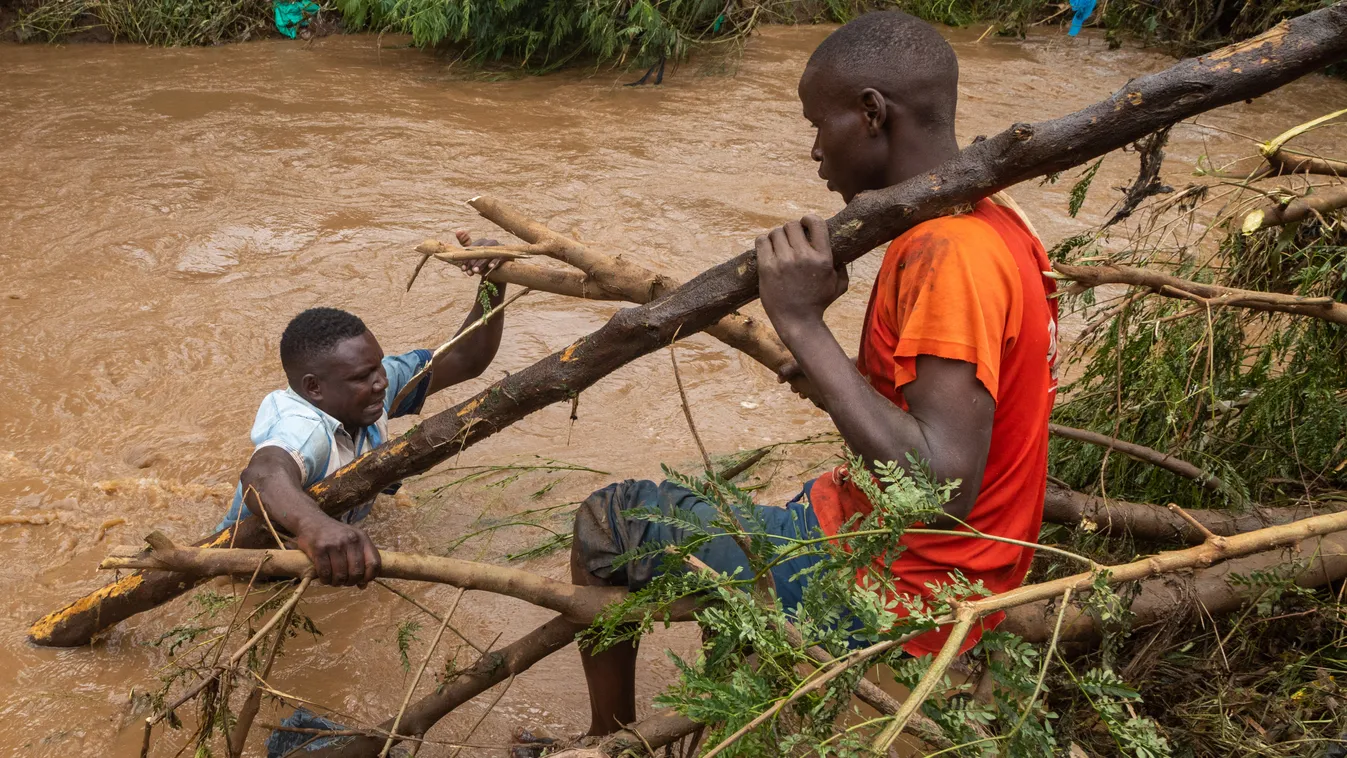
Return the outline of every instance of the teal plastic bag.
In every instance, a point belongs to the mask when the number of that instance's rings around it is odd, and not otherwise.
[[[300,28],[308,26],[308,19],[316,16],[320,9],[320,5],[312,0],[297,0],[290,2],[284,2],[278,1],[274,3],[274,15],[276,27],[281,33],[290,38],[296,38]]]

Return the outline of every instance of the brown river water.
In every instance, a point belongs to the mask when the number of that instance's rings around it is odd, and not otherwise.
[[[432,262],[411,292],[403,292],[418,242],[465,226],[476,235],[497,233],[462,201],[488,193],[596,246],[684,278],[743,249],[760,230],[808,212],[834,213],[841,205],[817,180],[794,86],[809,53],[828,29],[767,28],[731,71],[710,75],[685,65],[659,87],[623,88],[617,75],[573,73],[503,81],[475,79],[393,37],[352,36],[167,51],[125,45],[0,48],[0,515],[56,514],[53,523],[0,527],[0,755],[66,757],[136,754],[145,710],[131,695],[156,688],[168,649],[151,644],[178,624],[223,625],[228,619],[192,620],[199,609],[184,599],[119,625],[82,650],[40,649],[24,641],[31,620],[108,580],[95,567],[111,545],[134,544],[153,529],[187,542],[213,529],[249,451],[248,430],[262,395],[284,383],[276,352],[281,327],[301,308],[330,304],[360,313],[389,352],[434,345],[451,333],[472,301],[473,281]],[[659,477],[661,461],[692,469],[698,455],[681,413],[668,356],[660,352],[619,370],[582,395],[574,424],[566,406],[543,410],[382,500],[368,526],[381,547],[441,553],[463,535],[517,519],[525,511],[572,502],[614,478]],[[950,31],[963,65],[960,140],[1076,110],[1170,61],[1161,55],[1053,34],[1009,41]],[[315,588],[301,606],[324,634],[292,639],[272,674],[275,687],[370,723],[392,716],[411,678],[399,663],[395,631],[404,619],[423,622],[412,664],[423,656],[436,625],[390,592]],[[711,453],[727,453],[830,431],[828,418],[779,387],[765,369],[700,335],[677,348],[692,408]],[[1233,132],[1264,138],[1347,103],[1347,84],[1314,76],[1254,102],[1224,109],[1174,131],[1167,178],[1181,187],[1200,153],[1231,159],[1249,150]],[[430,399],[426,413],[439,411],[598,327],[617,307],[535,293],[511,307],[498,359],[485,377]],[[472,740],[501,745],[520,723],[574,735],[589,721],[583,681],[573,646],[519,676]],[[1072,178],[1013,191],[1049,244],[1100,221],[1136,169],[1133,156],[1107,159],[1080,218],[1065,213]],[[472,593],[455,613],[456,627],[479,643],[510,643],[550,615],[517,601]],[[787,447],[759,469],[764,501],[783,501],[835,451],[835,444]],[[454,555],[497,561],[566,528],[566,519],[531,514],[542,526],[506,526],[459,545]],[[655,634],[643,648],[639,694],[646,704],[674,675],[662,648],[691,653],[696,634],[685,625]],[[845,343],[854,343],[878,257],[856,263],[852,292],[828,314]],[[438,490],[483,465],[538,466],[542,458],[605,472],[516,470]],[[430,737],[461,740],[486,707],[473,702],[446,719]],[[422,603],[445,610],[453,590],[403,584]],[[157,730],[152,756],[174,756],[189,735]],[[515,563],[558,578],[566,576],[564,554]],[[268,703],[257,724],[274,723],[289,711]],[[448,635],[431,670],[460,645]],[[263,730],[255,727],[250,751],[260,756]],[[449,755],[449,748],[427,744],[422,756]]]

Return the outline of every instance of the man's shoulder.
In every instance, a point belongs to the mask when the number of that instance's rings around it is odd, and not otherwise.
[[[922,222],[898,237],[893,243],[894,247],[912,251],[935,247],[962,252],[980,253],[992,249],[1005,249],[1007,244],[995,228],[977,213],[959,213]]]
[[[315,431],[325,427],[325,420],[322,413],[289,390],[285,389],[271,392],[265,397],[260,405],[252,430],[252,437],[255,445],[274,437],[283,430],[291,437],[308,437]]]

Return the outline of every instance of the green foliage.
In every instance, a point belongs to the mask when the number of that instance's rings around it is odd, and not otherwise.
[[[659,611],[683,598],[700,593],[706,600],[697,615],[705,642],[694,658],[670,655],[680,677],[655,703],[714,726],[705,745],[715,745],[808,684],[820,666],[785,631],[793,623],[807,646],[818,645],[840,659],[859,647],[894,640],[947,623],[955,602],[988,594],[985,588],[956,575],[936,590],[930,604],[888,592],[888,577],[873,568],[875,557],[891,558],[903,550],[900,540],[906,528],[942,513],[956,483],[936,484],[918,462],[909,459],[906,469],[890,462],[854,479],[875,506],[873,513],[846,524],[836,539],[768,539],[751,514],[749,494],[722,479],[688,477],[666,468],[667,476],[717,506],[720,515],[706,525],[651,512],[640,517],[677,524],[693,535],[684,545],[652,545],[619,558],[618,563],[663,553],[666,569],[647,586],[606,611],[582,637],[581,644],[597,650],[650,630]],[[1048,666],[1040,649],[1007,632],[985,633],[970,655],[987,667],[991,699],[973,698],[973,684],[946,682],[921,708],[955,746],[945,755],[1042,757],[1061,750],[1054,714],[1046,698]],[[725,756],[864,755],[887,719],[864,720],[850,710],[850,693],[862,673],[873,664],[887,664],[900,684],[913,687],[931,665],[931,657],[911,658],[894,645],[780,709],[776,715],[729,746]],[[723,532],[750,541],[749,573],[730,576],[681,569],[687,556]],[[755,580],[783,560],[807,553],[820,559],[808,572],[802,605],[788,614],[776,597],[762,595]],[[1137,756],[1165,755],[1154,721],[1131,713],[1117,721],[1118,738]],[[1101,576],[1095,603],[1121,618],[1117,600]],[[867,472],[862,462],[851,456],[850,471]],[[1097,695],[1103,707],[1112,708],[1114,700]],[[1134,697],[1125,705],[1141,707]]]
[[[580,57],[605,62],[648,63],[662,56],[678,61],[698,42],[737,34],[737,23],[721,24],[719,33],[711,30],[728,6],[719,0],[592,0],[564,4],[545,0],[336,0],[348,27],[395,31],[411,34],[416,45],[429,46],[445,43],[460,46],[466,58],[477,63],[507,60],[533,70],[550,70]]]
[[[405,673],[409,671],[410,665],[409,652],[412,643],[418,639],[417,634],[422,626],[412,618],[401,622],[397,628],[396,639],[400,663]]]
[[[1172,755],[1168,742],[1161,734],[1152,720],[1136,716],[1131,707],[1141,701],[1141,695],[1126,685],[1120,677],[1109,668],[1091,670],[1077,681],[1081,690],[1094,707],[1115,743],[1120,753],[1136,758],[1163,758]]]
[[[1160,469],[1099,448],[1061,440],[1051,443],[1052,473],[1078,489],[1102,488],[1112,497],[1203,507],[1246,502],[1281,502],[1347,489],[1343,440],[1347,433],[1347,329],[1317,319],[1265,313],[1241,308],[1207,309],[1184,300],[1154,297],[1134,301],[1106,319],[1070,358],[1082,368],[1053,415],[1060,423],[1090,429],[1176,455],[1220,477],[1228,490],[1219,494]],[[1265,230],[1248,237],[1233,229],[1221,244],[1217,259],[1231,262],[1226,268],[1183,260],[1173,270],[1177,276],[1239,287],[1347,299],[1347,231],[1331,222],[1308,221],[1294,228]],[[1143,260],[1151,255],[1143,247],[1132,255]]]
[[[136,43],[165,46],[207,45],[246,40],[263,32],[271,22],[271,2],[267,0],[53,0],[35,4],[32,8],[20,12],[11,32],[21,41],[57,41],[71,34],[101,27],[112,39]]]
[[[1102,164],[1104,158],[1100,159],[1082,171],[1081,177],[1071,189],[1068,210],[1069,216],[1076,217],[1083,204],[1090,186],[1099,168]]]

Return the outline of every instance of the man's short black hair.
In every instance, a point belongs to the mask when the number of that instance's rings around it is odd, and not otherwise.
[[[303,311],[292,319],[283,332],[280,342],[280,357],[287,374],[306,365],[310,361],[328,352],[345,340],[363,335],[368,329],[359,317],[343,310],[327,307],[318,307]]]
[[[866,88],[874,88],[888,97],[902,101],[923,127],[953,128],[957,98],[958,62],[954,50],[933,26],[904,12],[889,10],[865,13],[842,26],[823,41],[810,58],[809,68],[828,72],[854,86],[857,92]]]

